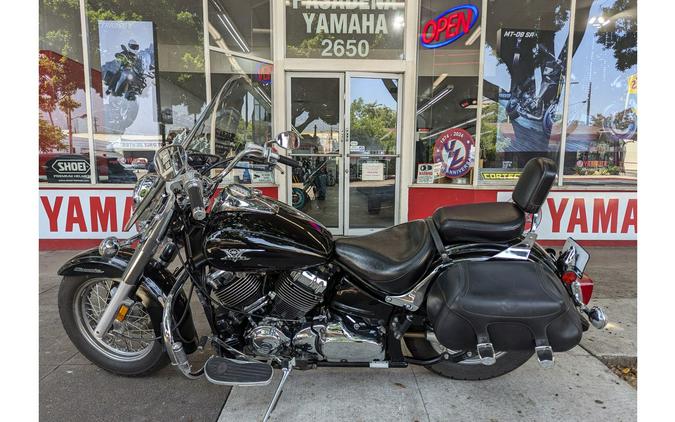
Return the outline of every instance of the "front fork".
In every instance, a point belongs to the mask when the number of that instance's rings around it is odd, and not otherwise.
[[[103,336],[108,332],[123,303],[139,285],[140,277],[143,273],[146,266],[152,258],[167,230],[173,214],[173,198],[170,197],[167,201],[164,210],[159,214],[155,216],[146,237],[135,251],[130,260],[127,267],[122,275],[121,282],[111,298],[95,328],[94,335],[97,339],[102,340]]]

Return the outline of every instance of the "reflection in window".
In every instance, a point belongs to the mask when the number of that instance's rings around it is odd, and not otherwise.
[[[197,142],[190,148],[214,153],[220,156],[227,156],[239,151],[248,143],[264,144],[273,137],[271,124],[272,118],[271,85],[272,65],[232,56],[212,51],[210,56],[211,64],[211,81],[214,98],[218,102],[213,117],[207,118],[197,132]],[[232,174],[236,181],[243,183],[273,183],[273,172],[238,170]]]
[[[149,0],[141,3],[133,2],[112,3],[104,0],[87,0],[92,95],[94,143],[96,156],[97,180],[102,183],[133,183],[149,170],[154,156],[154,151],[183,128],[191,128],[205,104],[202,9],[200,2]]]
[[[340,79],[332,77],[319,78],[309,77],[292,77],[290,85],[291,106],[290,113],[291,129],[300,135],[300,146],[292,152],[296,154],[318,154],[340,152],[340,115],[341,111],[340,86]]]
[[[420,17],[420,46],[418,50],[415,172],[417,183],[451,183],[466,184],[472,182],[474,155],[473,149],[476,124],[480,36],[480,1],[458,1],[425,0],[421,2]],[[465,22],[463,26],[453,33],[460,36],[450,43],[436,47],[449,41],[454,37],[446,38],[446,32],[439,30],[439,23],[449,20]]]
[[[208,0],[209,18],[208,28],[210,45],[227,50],[251,55],[271,60],[271,12],[269,0],[247,2],[228,0]]]
[[[535,0],[531,1],[515,0],[488,0],[485,40],[483,104],[481,128],[480,156],[482,164],[480,182],[502,184],[514,181],[528,160],[535,157],[546,156],[556,161],[560,143],[570,15],[570,4],[568,0]]]
[[[637,174],[637,0],[618,0],[602,1],[578,0],[577,4],[574,39],[575,49],[572,63],[567,134],[564,161],[565,183],[586,184],[635,184]]]
[[[77,2],[52,2],[40,1],[39,20],[39,180],[43,182],[56,183],[90,183],[89,149],[85,103],[84,74],[79,6]]]

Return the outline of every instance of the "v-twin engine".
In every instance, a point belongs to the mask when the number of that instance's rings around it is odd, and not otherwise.
[[[249,352],[261,356],[294,356],[299,360],[337,362],[370,362],[384,359],[383,328],[376,322],[349,315],[333,314],[318,306],[323,302],[323,296],[328,284],[328,278],[322,272],[305,270],[283,273],[271,281],[269,275],[252,273],[235,273],[219,270],[211,273],[208,278],[209,285],[213,288],[212,297],[227,308],[239,310],[248,314],[256,314],[257,318],[245,318],[240,316],[240,322],[245,324],[243,339]],[[227,327],[238,326],[235,322]]]

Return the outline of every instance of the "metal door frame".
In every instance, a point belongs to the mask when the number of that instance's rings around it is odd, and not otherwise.
[[[338,164],[338,181],[340,184],[338,191],[338,227],[326,227],[333,235],[342,235],[344,232],[344,215],[345,211],[344,200],[344,189],[341,187],[344,179],[344,168],[345,164],[344,155],[345,101],[345,72],[286,72],[286,119],[289,129],[291,129],[291,111],[292,89],[291,78],[324,78],[331,79],[335,78],[339,79],[339,111],[338,138],[339,152],[330,154],[291,154],[294,156],[320,157],[333,158],[337,160]],[[286,187],[286,202],[292,205],[292,177],[289,177],[292,170],[288,169],[285,179]]]
[[[397,73],[362,72],[345,72],[344,107],[345,111],[343,116],[344,124],[344,131],[342,153],[342,158],[344,170],[343,175],[344,182],[342,188],[344,200],[344,220],[343,224],[344,228],[343,235],[362,235],[371,233],[384,229],[382,228],[360,228],[350,229],[349,224],[349,193],[350,179],[349,174],[351,157],[395,157],[395,187],[394,220],[391,225],[396,225],[400,220],[400,197],[401,165],[402,123],[402,112],[403,74]],[[396,124],[396,143],[395,154],[378,155],[366,154],[357,154],[351,155],[349,150],[350,134],[351,86],[350,82],[352,78],[387,79],[396,79],[398,87],[396,103],[396,111],[397,115]]]

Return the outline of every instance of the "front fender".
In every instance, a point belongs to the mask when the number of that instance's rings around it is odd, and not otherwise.
[[[78,277],[89,276],[107,277],[117,279],[121,278],[134,252],[131,248],[122,248],[114,258],[107,258],[100,256],[96,247],[79,254],[68,261],[58,270],[58,274],[65,277]],[[169,293],[176,281],[173,275],[155,260],[151,260],[144,270],[141,280],[140,288],[146,293],[151,303],[146,307],[151,317],[156,335],[161,336],[161,322],[165,298]],[[191,353],[196,350],[198,343],[197,335],[191,313],[190,306],[184,292],[181,290],[173,306],[174,321],[180,321],[185,311],[187,313],[177,330],[183,343],[186,353]]]

